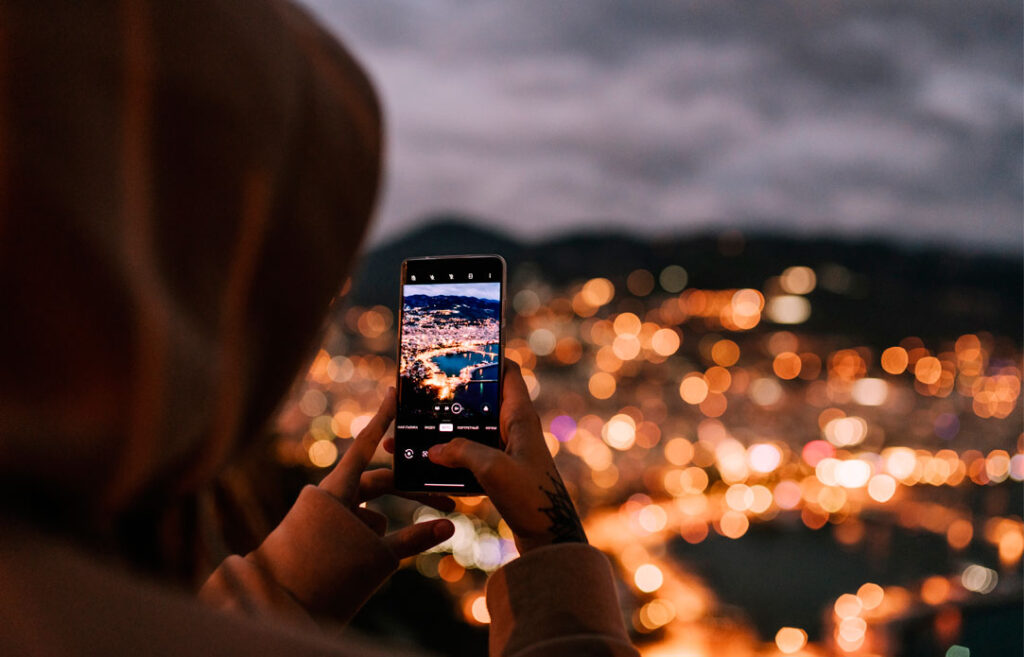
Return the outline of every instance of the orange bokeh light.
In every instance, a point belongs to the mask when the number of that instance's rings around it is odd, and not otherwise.
[[[739,360],[740,354],[740,348],[734,341],[727,339],[723,339],[716,342],[713,346],[711,352],[712,360],[718,365],[724,367],[729,367],[735,364]]]
[[[789,351],[780,353],[776,356],[773,362],[773,371],[780,379],[789,380],[796,378],[800,373],[802,362],[800,357],[796,354]]]

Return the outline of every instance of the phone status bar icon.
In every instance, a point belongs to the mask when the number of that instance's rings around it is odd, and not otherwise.
[[[457,283],[461,281],[476,281],[478,272],[468,272],[458,273],[446,272],[443,274],[426,274],[426,276],[431,282],[444,281],[446,280],[453,283]],[[407,279],[411,283],[417,283],[425,275],[409,274]],[[491,272],[486,272],[486,280],[494,281],[494,274]]]

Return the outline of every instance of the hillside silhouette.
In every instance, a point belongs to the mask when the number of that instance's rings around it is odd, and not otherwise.
[[[671,263],[683,266],[689,275],[688,287],[715,289],[747,287],[762,289],[766,280],[793,265],[807,265],[819,272],[833,272],[843,285],[820,283],[808,297],[812,306],[811,318],[798,328],[805,332],[848,336],[876,346],[888,345],[910,335],[944,340],[964,333],[984,331],[1020,343],[1024,308],[1024,259],[1000,254],[974,254],[928,247],[917,249],[880,240],[847,241],[835,238],[804,238],[768,234],[704,233],[641,239],[623,232],[608,231],[569,235],[538,242],[523,242],[450,215],[424,223],[422,227],[366,252],[356,267],[350,303],[397,307],[400,264],[405,257],[498,252],[508,262],[511,294],[533,279],[559,285],[601,276],[611,279],[622,298],[628,273],[643,267],[656,274]]]

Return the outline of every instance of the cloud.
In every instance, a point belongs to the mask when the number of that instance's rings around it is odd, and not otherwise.
[[[764,3],[718,0],[682,2],[616,1],[577,3],[533,0],[500,2],[305,0],[352,47],[371,72],[383,95],[390,130],[388,178],[373,240],[387,239],[437,211],[456,211],[498,222],[519,237],[537,238],[582,227],[625,226],[652,233],[729,225],[819,234],[876,235],[913,242],[927,241],[1020,252],[1022,241],[1022,14],[1019,4],[990,1],[905,0],[899,3],[797,1]]]

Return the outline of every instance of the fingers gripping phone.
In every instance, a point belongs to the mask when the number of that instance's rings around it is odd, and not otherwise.
[[[469,470],[448,468],[432,463],[426,455],[431,446],[461,437],[495,447],[500,447],[499,421],[504,351],[505,260],[498,255],[469,255],[406,259],[402,264],[399,312],[398,401],[395,431],[394,474],[398,490],[436,492],[457,495],[484,492]]]

